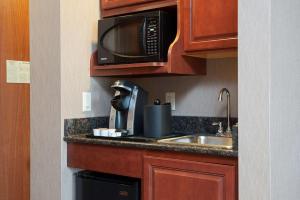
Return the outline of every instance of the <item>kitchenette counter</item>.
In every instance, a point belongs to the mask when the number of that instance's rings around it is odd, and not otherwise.
[[[160,143],[156,141],[140,142],[142,141],[136,142],[138,141],[125,141],[121,139],[120,140],[112,139],[100,139],[88,138],[87,139],[86,134],[76,134],[72,135],[68,135],[64,137],[64,141],[68,142],[69,143],[77,143],[97,145],[113,146],[118,147],[135,148],[151,150],[164,151],[168,151],[188,153],[201,154],[217,156],[228,157],[238,157],[238,150],[231,150],[211,147],[207,147],[188,145],[176,144],[172,144]]]

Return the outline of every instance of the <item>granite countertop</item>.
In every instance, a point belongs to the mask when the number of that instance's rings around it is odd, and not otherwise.
[[[238,157],[238,152],[237,150],[233,150],[223,149],[211,147],[205,147],[188,145],[159,143],[155,141],[147,142],[126,141],[113,139],[98,139],[88,138],[87,139],[86,134],[76,134],[72,135],[68,135],[64,137],[64,141],[65,141],[69,143],[80,143],[98,145],[103,145],[121,147],[127,147],[152,150],[170,151],[201,154],[228,157]]]

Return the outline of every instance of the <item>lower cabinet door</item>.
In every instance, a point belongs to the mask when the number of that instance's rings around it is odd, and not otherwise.
[[[198,162],[174,159],[146,156],[144,159],[144,200],[237,200],[236,179],[236,168],[235,166]]]

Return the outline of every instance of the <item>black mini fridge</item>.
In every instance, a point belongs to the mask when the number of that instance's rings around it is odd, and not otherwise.
[[[82,171],[75,174],[76,180],[76,200],[140,200],[140,180],[138,179],[126,177],[105,174],[88,171]]]

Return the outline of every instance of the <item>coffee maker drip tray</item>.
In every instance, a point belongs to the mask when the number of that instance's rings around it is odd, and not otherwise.
[[[147,143],[151,142],[155,142],[158,140],[154,138],[148,138],[140,136],[141,137],[137,136],[120,136],[116,137],[106,136],[96,136],[92,134],[90,134],[86,135],[87,138],[96,139],[100,139],[113,140],[124,141],[141,142],[147,142]]]
[[[97,139],[116,140],[138,142],[154,142],[158,140],[156,140],[152,138],[148,138],[134,135],[129,135],[129,131],[124,129],[115,129],[103,128],[99,128],[97,129],[93,129],[93,134],[86,135],[87,138]]]

